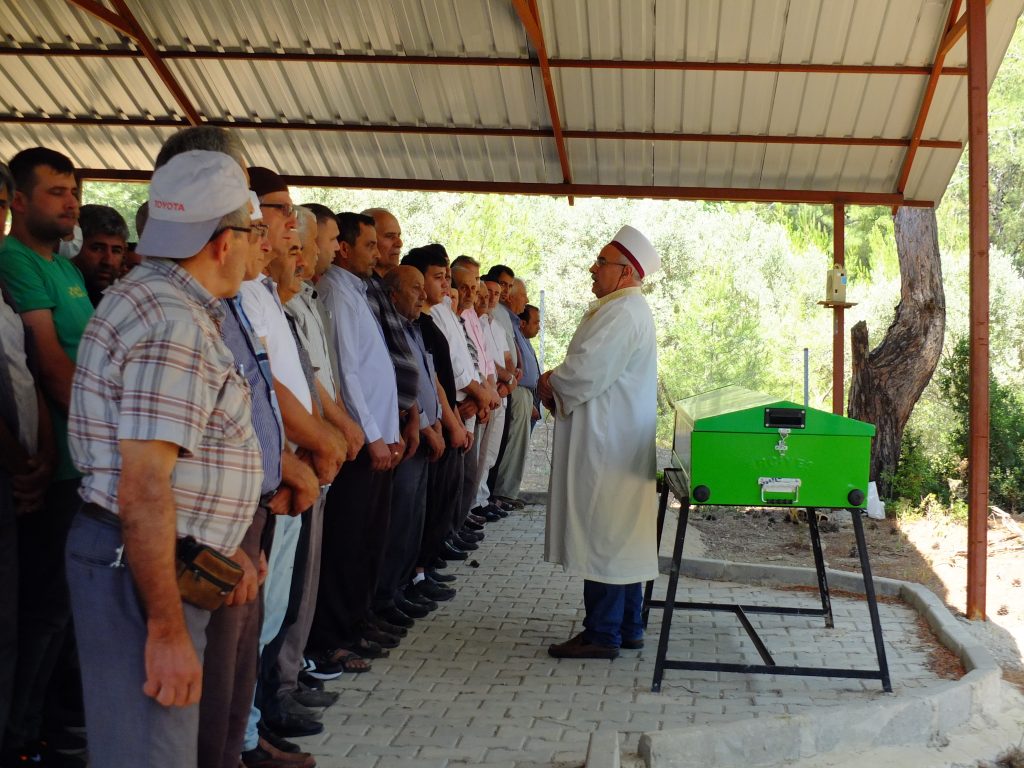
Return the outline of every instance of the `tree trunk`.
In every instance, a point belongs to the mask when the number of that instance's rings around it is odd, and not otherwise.
[[[934,373],[942,351],[945,321],[945,304],[938,244],[936,217],[933,209],[901,207],[895,218],[895,236],[901,273],[901,298],[893,321],[880,345],[868,353],[868,330],[865,322],[859,322],[851,330],[852,376],[848,408],[849,416],[876,425],[876,436],[873,443],[870,476],[878,485],[880,495],[887,498],[897,466],[904,427],[922,392]]]

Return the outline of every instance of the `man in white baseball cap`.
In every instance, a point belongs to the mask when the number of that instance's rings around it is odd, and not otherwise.
[[[567,572],[584,578],[585,630],[564,643],[550,646],[549,655],[558,658],[616,658],[620,648],[637,649],[643,646],[641,582],[657,577],[655,497],[656,367],[656,335],[651,312],[641,292],[642,281],[660,267],[660,257],[645,236],[631,226],[623,226],[590,266],[596,300],[590,305],[574,335],[562,364],[540,376],[537,393],[556,419],[544,559],[561,564]]]
[[[188,537],[238,564],[242,576],[224,602],[234,606],[254,600],[258,594],[257,567],[239,546],[256,510],[263,472],[260,447],[252,423],[247,385],[220,333],[224,298],[236,295],[247,265],[250,226],[249,195],[243,171],[233,158],[217,152],[194,150],[177,155],[155,171],[150,188],[150,217],[139,246],[147,258],[109,290],[83,334],[71,395],[69,441],[73,460],[82,474],[82,502],[67,542],[68,577],[81,665],[91,764],[107,766],[196,765],[202,666],[210,611],[182,600],[176,578],[176,540]]]

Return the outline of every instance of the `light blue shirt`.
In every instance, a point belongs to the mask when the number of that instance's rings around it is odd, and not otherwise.
[[[367,444],[382,438],[387,444],[398,443],[400,436],[395,371],[381,329],[368,304],[364,280],[333,264],[317,285],[319,297],[334,327],[328,333],[335,348],[339,370],[335,372],[346,407],[365,432]]]

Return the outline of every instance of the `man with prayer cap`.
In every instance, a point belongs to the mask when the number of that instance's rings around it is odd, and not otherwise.
[[[546,529],[545,560],[562,565],[567,573],[584,577],[585,629],[570,640],[549,647],[549,655],[558,658],[616,658],[620,648],[638,649],[643,646],[641,582],[657,577],[655,457],[656,407],[656,336],[651,311],[640,291],[644,278],[660,268],[660,257],[643,233],[625,225],[600,252],[590,269],[596,301],[592,302],[575,332],[563,363],[539,377],[538,395],[555,417],[555,432]]]

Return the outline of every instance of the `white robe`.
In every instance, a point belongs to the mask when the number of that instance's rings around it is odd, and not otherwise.
[[[564,362],[549,377],[556,399],[555,432],[546,529],[545,560],[561,564],[568,573],[603,583],[628,584],[657,577],[656,524],[656,336],[651,312],[639,288],[625,288],[592,303],[570,343]]]

